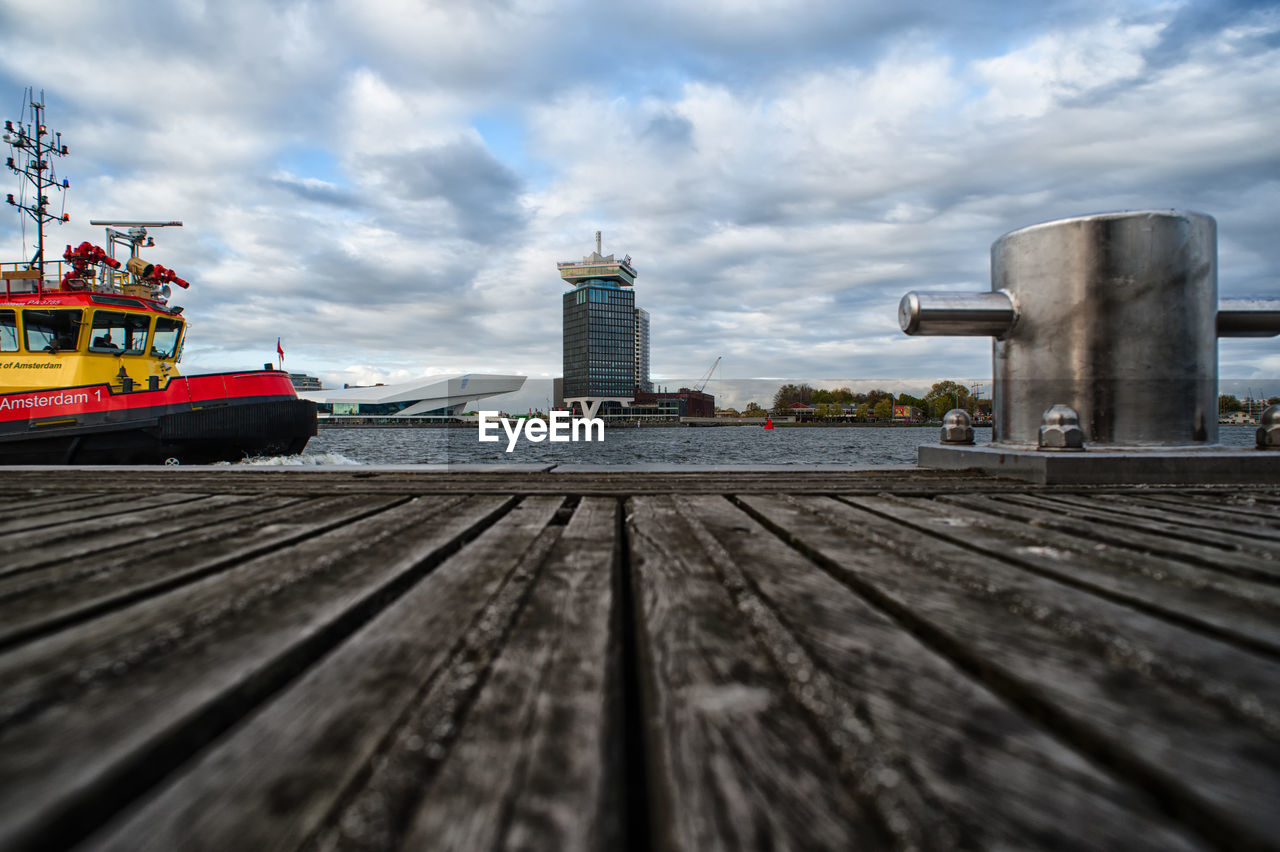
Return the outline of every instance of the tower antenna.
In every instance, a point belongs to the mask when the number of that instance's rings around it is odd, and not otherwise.
[[[7,160],[6,165],[32,185],[34,194],[28,203],[21,189],[17,200],[12,193],[6,196],[7,203],[29,214],[37,223],[37,248],[29,266],[44,273],[44,224],[49,221],[69,222],[69,215],[51,213],[48,192],[51,188],[61,191],[70,187],[66,179],[58,183],[51,158],[64,156],[68,153],[66,145],[61,143],[61,134],[49,131],[45,123],[44,93],[37,101],[33,87],[27,90],[25,97],[32,109],[32,122],[5,120],[3,140],[8,143],[13,154]]]

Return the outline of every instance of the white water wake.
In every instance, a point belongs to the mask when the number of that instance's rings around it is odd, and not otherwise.
[[[237,462],[225,462],[217,463],[222,465],[249,466],[295,466],[306,467],[329,466],[358,466],[364,463],[346,457],[337,452],[328,451],[321,453],[248,458]]]

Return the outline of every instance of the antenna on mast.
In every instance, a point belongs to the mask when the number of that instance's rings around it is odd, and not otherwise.
[[[18,200],[11,194],[7,194],[6,201],[31,216],[37,222],[37,249],[29,265],[44,273],[44,224],[49,221],[69,222],[69,215],[50,213],[48,189],[66,190],[70,183],[65,179],[58,183],[51,159],[68,154],[66,145],[61,143],[61,133],[50,133],[45,123],[44,93],[36,100],[33,88],[28,88],[25,97],[32,109],[32,122],[5,120],[3,141],[9,144],[13,156],[8,157],[6,164],[14,173],[24,177],[35,190],[30,203],[20,188]]]

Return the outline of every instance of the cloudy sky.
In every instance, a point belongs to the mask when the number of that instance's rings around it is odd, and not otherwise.
[[[595,230],[604,231],[604,251],[635,258],[637,303],[652,313],[654,378],[670,385],[698,377],[721,355],[718,379],[983,380],[992,372],[987,341],[908,338],[897,329],[895,304],[907,289],[988,290],[990,244],[1004,232],[1043,220],[1119,209],[1188,208],[1217,217],[1222,296],[1280,295],[1280,3],[1118,0],[1047,3],[820,0],[654,0],[605,4],[572,0],[320,0],[312,2],[0,0],[0,117],[19,118],[24,86],[44,89],[51,127],[62,132],[73,156],[57,163],[72,221],[51,231],[56,246],[103,238],[88,218],[180,218],[186,227],[161,231],[149,256],[194,282],[177,300],[193,320],[184,367],[188,372],[262,364],[283,338],[287,367],[323,376],[328,383],[394,381],[445,371],[517,372],[536,378],[560,374],[561,288],[554,263],[588,254]],[[1280,341],[1223,341],[1222,376],[1280,390]],[[24,241],[16,216],[0,216],[0,255],[19,257]]]

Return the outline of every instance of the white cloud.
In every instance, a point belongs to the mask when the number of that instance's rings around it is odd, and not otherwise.
[[[992,119],[1042,116],[1055,106],[1138,76],[1145,66],[1143,54],[1157,43],[1162,26],[1158,24],[1128,24],[1113,18],[1092,26],[1073,31],[1047,34],[1024,47],[999,56],[974,63],[974,74],[990,88],[978,107]]]

